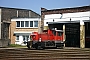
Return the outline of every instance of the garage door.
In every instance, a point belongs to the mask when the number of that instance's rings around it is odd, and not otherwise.
[[[68,23],[70,24],[65,24],[65,28],[66,26],[65,30],[66,40],[66,45],[65,43],[66,47],[80,47],[80,24],[78,23]]]

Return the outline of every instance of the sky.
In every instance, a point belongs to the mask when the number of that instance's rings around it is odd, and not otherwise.
[[[17,8],[25,9],[29,9],[39,14],[40,14],[41,10],[41,7],[48,9],[57,9],[64,8],[68,8],[72,7],[70,8],[74,7],[87,6],[89,5],[90,7],[90,0],[0,0],[0,6],[3,7]]]

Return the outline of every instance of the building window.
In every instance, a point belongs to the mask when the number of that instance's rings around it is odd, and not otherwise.
[[[19,28],[34,28],[38,27],[38,21],[16,21],[16,27]]]
[[[24,27],[24,21],[21,21],[21,27]]]
[[[30,27],[33,27],[33,21],[30,21]]]
[[[21,27],[24,27],[24,21],[21,21]]]
[[[34,27],[38,27],[38,21],[34,21]]]
[[[25,21],[25,27],[29,27],[29,21]]]
[[[29,35],[23,35],[23,41],[28,41]]]
[[[20,21],[16,21],[16,26],[19,27],[20,27]]]
[[[25,36],[23,36],[23,41],[25,41]]]
[[[29,39],[29,35],[27,35],[26,38],[27,41]]]
[[[16,38],[16,40],[19,40],[19,35],[17,35]]]

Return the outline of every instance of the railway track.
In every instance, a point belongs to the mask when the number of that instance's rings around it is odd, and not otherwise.
[[[64,49],[49,49],[41,50],[37,50],[31,49],[33,50],[29,50],[26,48],[0,48],[0,60],[90,60],[90,49],[73,49],[69,48],[67,49],[68,48]]]

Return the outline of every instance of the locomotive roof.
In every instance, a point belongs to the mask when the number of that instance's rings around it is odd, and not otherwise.
[[[54,31],[63,32],[63,30],[62,30],[56,30]]]
[[[58,30],[52,29],[50,30],[61,32],[63,32],[63,30]],[[49,30],[43,30],[43,32],[47,32]]]

